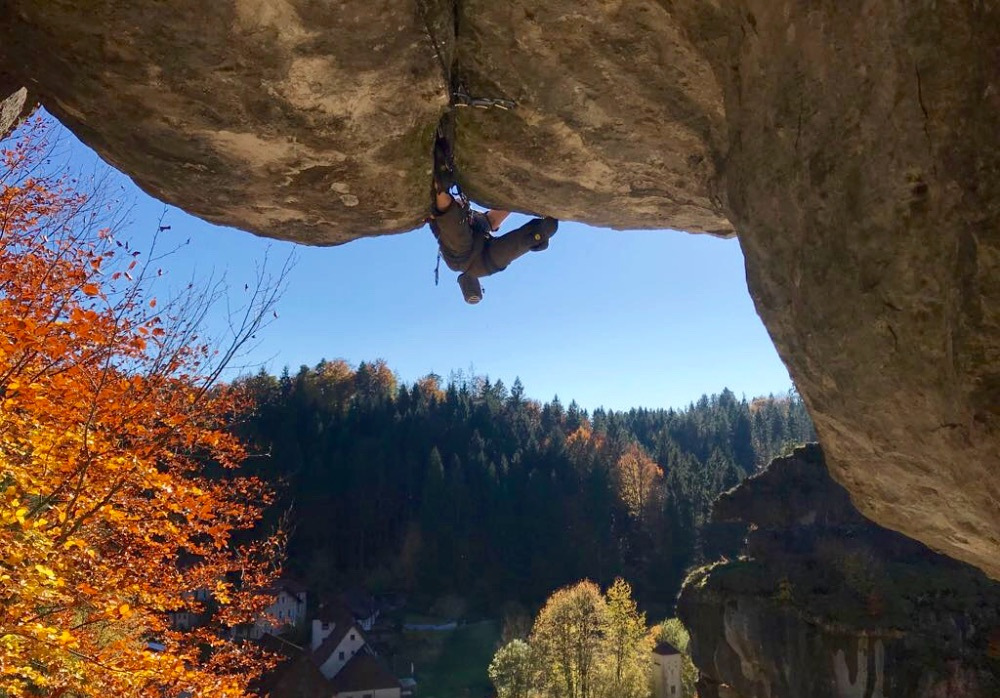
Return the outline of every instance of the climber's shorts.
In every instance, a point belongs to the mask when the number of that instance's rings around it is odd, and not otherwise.
[[[469,211],[455,200],[444,212],[433,217],[430,226],[440,246],[442,257],[449,268],[455,271],[466,271],[472,260],[480,255],[486,240],[486,231],[477,234],[474,228],[481,227],[486,219],[484,214]],[[473,221],[470,216],[482,216],[483,221]]]

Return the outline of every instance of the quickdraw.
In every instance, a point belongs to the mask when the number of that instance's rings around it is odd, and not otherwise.
[[[431,43],[436,58],[441,69],[443,79],[449,86],[450,98],[449,107],[469,107],[485,109],[496,108],[508,111],[514,109],[517,105],[514,100],[503,98],[472,97],[461,82],[454,80],[452,67],[444,58],[442,45],[438,40],[432,27],[429,9],[426,4],[426,0],[417,0],[418,6],[427,36]]]
[[[492,108],[497,108],[506,111],[515,109],[517,105],[514,100],[499,98],[478,98],[470,96],[461,86],[453,91],[452,96],[454,107],[468,107],[485,109]]]

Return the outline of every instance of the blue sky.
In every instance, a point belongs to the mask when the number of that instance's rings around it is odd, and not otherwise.
[[[166,208],[164,244],[190,242],[163,264],[168,277],[181,285],[192,277],[224,274],[236,301],[266,253],[274,270],[291,254],[296,258],[275,319],[241,363],[275,372],[332,357],[354,362],[381,357],[407,382],[433,371],[444,376],[456,368],[501,379],[509,386],[519,375],[529,396],[546,400],[557,394],[565,403],[575,398],[584,408],[678,407],[726,387],[747,397],[788,391],[792,383],[752,305],[746,286],[742,255],[737,241],[666,231],[613,231],[564,222],[546,252],[528,254],[498,275],[484,279],[485,299],[477,306],[465,305],[452,272],[442,265],[440,286],[434,286],[436,243],[428,230],[361,240],[334,248],[310,248],[259,238],[244,232],[208,224],[171,207]],[[114,193],[132,204],[129,220],[120,236],[141,242],[155,229],[165,205],[139,191],[125,176],[113,173]],[[77,171],[100,174],[107,166],[65,130],[56,156]],[[524,220],[511,216],[503,231]]]

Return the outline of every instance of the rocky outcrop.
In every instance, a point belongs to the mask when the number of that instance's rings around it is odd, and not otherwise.
[[[721,87],[715,79],[705,46],[726,39],[727,27],[720,10],[711,3],[686,0],[674,3],[640,0],[607,3],[600,0],[510,0],[462,0],[456,47],[456,78],[474,94],[512,98],[520,106],[513,112],[465,109],[459,112],[457,158],[467,190],[479,200],[504,207],[540,212],[560,218],[619,228],[670,228],[729,236],[734,230],[722,210],[717,181],[721,154],[725,151],[727,134]]]
[[[748,282],[758,310],[808,406],[834,478],[846,487],[863,515],[954,557],[976,565],[1000,580],[1000,212],[1000,4],[956,2],[788,2],[746,1],[725,80],[727,121],[731,138],[725,174],[728,205],[746,256]]]
[[[738,230],[755,304],[809,407],[834,475],[866,516],[1000,577],[1000,332],[1000,6],[995,3],[834,0],[563,0],[506,2],[423,0],[226,0],[222,2],[9,0],[0,6],[0,71],[27,85],[50,111],[150,193],[214,222],[316,245],[414,229],[426,215],[431,136],[449,101],[450,83],[474,96],[516,100],[517,110],[459,109],[456,156],[466,190],[483,203],[612,227],[672,228],[726,235]]]
[[[428,190],[430,137],[449,98],[414,2],[319,3],[306,0],[262,0],[138,2],[107,0],[86,3],[14,1],[0,5],[0,64],[35,86],[45,107],[115,166],[129,174],[146,192],[213,222],[240,227],[261,234],[313,244],[333,244],[362,236],[413,229],[424,219]]]
[[[989,698],[1000,694],[1000,585],[987,579],[979,570],[934,553],[919,543],[867,521],[852,505],[846,491],[829,477],[820,447],[812,444],[772,463],[768,469],[719,498],[715,505],[714,518],[751,525],[743,557],[705,567],[690,576],[681,593],[677,613],[690,631],[692,657],[702,675],[699,695],[705,698],[892,698]]]
[[[0,138],[4,138],[9,134],[36,108],[37,104],[30,96],[27,89],[21,85],[18,79],[0,72]]]
[[[313,0],[263,0],[63,3],[11,0],[0,7],[0,63],[37,82],[43,103],[78,135],[150,193],[209,220],[270,236],[314,244],[334,244],[365,236],[412,230],[428,215],[431,137],[450,100],[446,73],[475,94],[517,100],[515,111],[467,109],[460,114],[457,156],[470,192],[497,205],[619,228],[670,227],[728,235],[733,231],[713,194],[717,151],[726,143],[721,92],[708,63],[673,14],[653,0],[640,0],[613,7],[597,0],[544,3],[461,3],[426,0],[321,3]],[[725,28],[717,24],[709,30],[719,37]]]

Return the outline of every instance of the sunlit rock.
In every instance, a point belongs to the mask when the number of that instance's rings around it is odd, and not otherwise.
[[[727,235],[738,229],[754,302],[811,411],[833,475],[865,515],[1000,578],[1000,159],[1000,4],[900,1],[779,3],[768,0],[572,0],[448,3],[441,0],[286,0],[41,2],[9,0],[0,7],[0,73],[23,85],[89,145],[148,192],[208,220],[311,245],[416,229],[427,215],[431,141],[453,86],[479,98],[514,100],[516,109],[458,109],[456,157],[465,189],[485,204],[618,228],[670,228]],[[594,261],[594,287],[600,286],[601,263]]]

